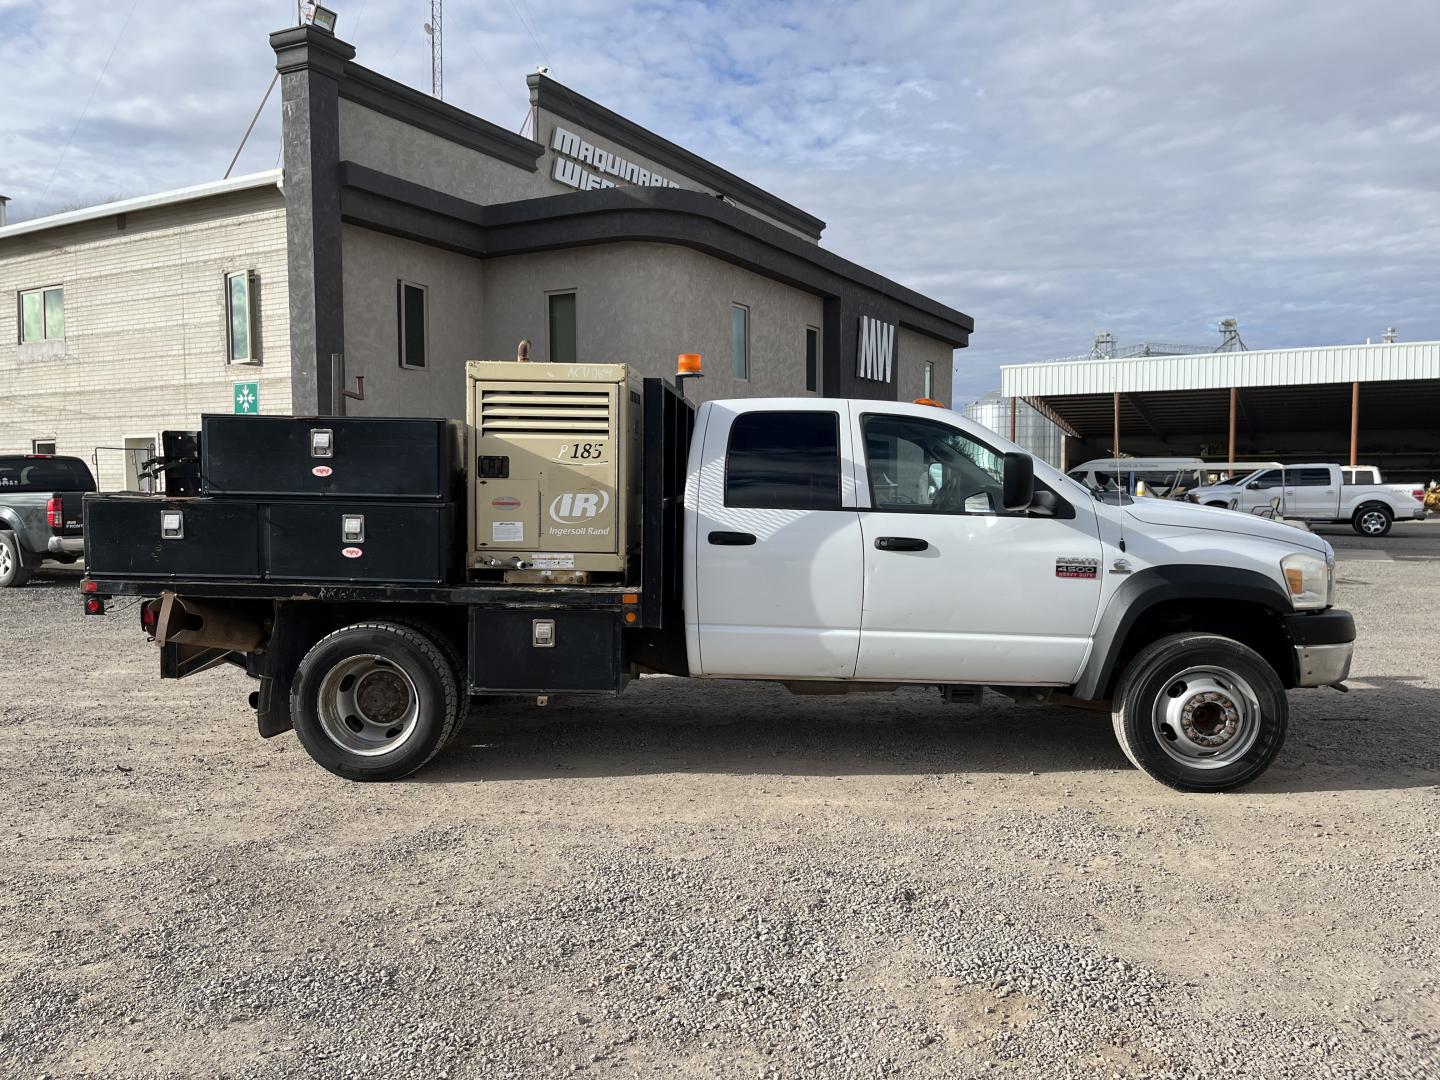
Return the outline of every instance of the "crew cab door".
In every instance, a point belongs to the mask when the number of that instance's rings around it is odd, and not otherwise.
[[[1238,509],[1245,512],[1252,512],[1259,508],[1267,507],[1272,499],[1277,497],[1281,499],[1283,512],[1289,508],[1283,506],[1285,497],[1284,478],[1282,469],[1269,469],[1255,475],[1241,488],[1238,498]]]
[[[784,400],[769,408],[764,401],[743,404],[711,403],[702,408],[699,458],[692,454],[687,500],[687,551],[693,558],[693,573],[687,576],[685,607],[690,663],[694,674],[829,679],[853,677],[858,649],[863,563],[850,460],[848,419],[843,402]]]
[[[1337,477],[1339,471],[1336,467],[1311,466],[1285,469],[1285,516],[1298,519],[1314,519],[1335,517],[1338,512],[1340,489]]]
[[[956,427],[946,414],[907,405],[908,414],[852,401],[852,438],[864,454],[856,483],[866,580],[856,678],[946,683],[1067,684],[1074,680],[1086,656],[1100,599],[1102,549],[1094,507],[1060,491],[1060,510],[1054,518],[1002,511],[1002,455],[977,431]]]

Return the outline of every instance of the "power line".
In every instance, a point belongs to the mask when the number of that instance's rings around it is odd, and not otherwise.
[[[553,68],[548,56],[529,23],[517,5],[516,0],[508,0],[510,5],[522,27],[535,45],[541,56],[547,68]]]
[[[277,70],[266,90],[261,101],[243,135],[238,147],[225,172],[224,178],[228,179],[264,107],[278,80],[279,74]]]
[[[67,154],[77,130],[86,115],[101,82],[131,20],[140,0],[132,0],[132,5],[120,30],[116,37],[109,54],[99,73],[80,115],[73,126],[50,177],[39,198],[44,199],[50,189]]]

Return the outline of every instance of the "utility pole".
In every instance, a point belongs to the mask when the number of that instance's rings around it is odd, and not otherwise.
[[[430,21],[426,23],[424,29],[431,39],[432,81],[432,95],[438,99],[443,101],[443,0],[431,0],[431,10]]]

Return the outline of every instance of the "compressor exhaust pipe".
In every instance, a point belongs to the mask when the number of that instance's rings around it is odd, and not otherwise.
[[[172,592],[164,592],[161,597],[155,632],[155,640],[159,645],[180,644],[242,652],[255,651],[265,640],[264,626],[258,619],[194,599],[182,599]]]

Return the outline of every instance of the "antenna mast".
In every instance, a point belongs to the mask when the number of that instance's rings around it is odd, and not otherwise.
[[[432,95],[438,99],[443,101],[443,0],[430,0],[430,21],[426,23],[424,29],[431,39],[432,87]]]

